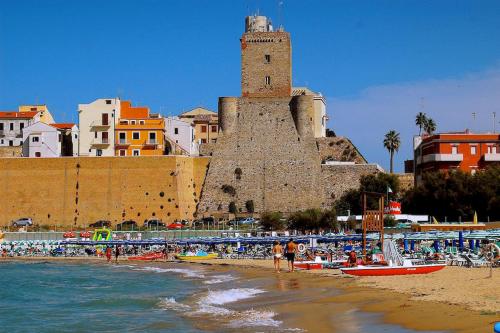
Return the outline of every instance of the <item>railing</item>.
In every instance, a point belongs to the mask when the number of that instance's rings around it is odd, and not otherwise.
[[[125,139],[125,140],[124,140],[121,139],[117,140],[116,144],[119,145],[124,145],[122,146],[128,145],[126,146],[130,145],[130,142]]]
[[[101,123],[103,122],[99,120],[94,120],[96,121],[91,122],[90,127],[108,127],[110,126],[109,121],[105,124]]]
[[[100,139],[96,138],[98,139],[93,139],[91,143],[93,145],[109,145],[109,139]]]
[[[159,144],[158,140],[154,139],[149,139],[146,141],[146,145],[157,145]]]

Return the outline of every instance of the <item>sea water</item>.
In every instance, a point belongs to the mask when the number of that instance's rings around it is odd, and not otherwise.
[[[235,272],[211,271],[202,267],[183,264],[109,264],[53,262],[13,262],[0,262],[0,332],[173,332],[302,332],[300,328],[288,326],[277,313],[273,312],[270,305],[282,296],[279,291],[265,290],[266,281],[257,279],[244,279]],[[403,333],[414,332],[397,326],[383,324],[373,315],[359,313],[351,319],[335,314],[347,325],[340,329],[345,332],[380,332]]]

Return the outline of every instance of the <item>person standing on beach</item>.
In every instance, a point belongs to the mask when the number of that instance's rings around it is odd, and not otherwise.
[[[106,249],[105,254],[108,262],[112,261],[111,260],[112,254],[112,250],[110,246],[107,246]]]
[[[292,238],[291,237],[288,243],[287,243],[285,248],[286,250],[286,257],[288,262],[288,266],[289,272],[294,272],[294,265],[295,255],[297,251],[297,246],[294,242]]]
[[[115,260],[116,264],[118,262],[118,258],[120,253],[120,249],[118,245],[116,245],[115,248]]]
[[[272,250],[274,263],[274,267],[277,273],[280,273],[280,262],[282,255],[283,249],[280,243],[276,240],[274,243]]]

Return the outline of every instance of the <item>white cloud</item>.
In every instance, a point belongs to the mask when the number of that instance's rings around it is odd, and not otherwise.
[[[437,122],[438,132],[463,130],[468,128],[476,132],[493,132],[493,117],[492,113],[496,111],[496,131],[500,131],[500,65],[490,70],[465,76],[461,78],[421,81],[370,87],[362,91],[359,96],[351,98],[328,98],[328,111],[330,115],[330,126],[334,128],[337,134],[349,137],[369,161],[381,164],[384,168],[388,169],[389,161],[388,153],[383,147],[382,142],[384,134],[393,129],[400,132],[402,146],[395,158],[395,171],[403,171],[403,160],[412,158],[412,136],[418,133],[418,129],[415,125],[415,115],[420,111],[424,112]],[[474,122],[472,112],[477,114]]]

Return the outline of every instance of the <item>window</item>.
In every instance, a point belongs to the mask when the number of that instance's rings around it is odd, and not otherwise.
[[[136,149],[134,149],[133,152],[133,156],[140,156],[140,150]]]
[[[98,137],[98,133],[97,132],[93,132],[96,134],[94,135],[96,140]]]
[[[135,120],[131,120],[130,123],[131,125],[135,125],[136,123],[136,121]]]
[[[265,61],[266,63],[270,63],[271,59],[271,56],[267,54],[265,56]]]
[[[266,76],[265,79],[265,83],[266,85],[270,85],[271,84],[271,80],[270,76]]]
[[[102,150],[101,149],[97,149],[96,152],[96,156],[102,156]]]
[[[4,129],[4,123],[0,123],[0,131],[3,131]]]
[[[202,143],[206,143],[206,139],[201,139],[201,143],[204,144]]]
[[[120,132],[119,135],[119,143],[121,144],[125,144],[126,142],[126,133],[124,132]],[[121,154],[120,156],[122,156]]]
[[[37,111],[37,108],[36,107],[32,107],[31,106],[30,111]]]
[[[35,157],[41,157],[41,152],[35,152]]]
[[[128,120],[120,120],[120,124],[123,125],[128,125]]]
[[[106,125],[110,124],[108,122],[108,115],[107,113],[103,113],[102,116],[102,125],[108,126]]]
[[[212,143],[216,143],[217,139],[211,139]]]
[[[139,123],[141,124],[139,125],[144,125],[145,123],[144,119],[143,121],[142,119]]]
[[[203,125],[202,127],[201,125],[201,131],[202,133],[206,133],[207,131],[207,126]]]
[[[112,102],[112,101],[108,99],[107,101],[106,99],[106,104],[110,105]]]
[[[102,132],[102,143],[108,143],[108,132]]]
[[[149,143],[154,143],[152,144],[156,143],[156,133],[154,132],[150,132],[149,135]]]
[[[211,127],[211,131],[212,133],[216,133],[217,131],[217,125],[212,125]]]
[[[33,136],[32,138],[32,142],[39,142],[39,137],[37,136]]]
[[[20,124],[20,130],[22,130],[23,129],[25,124],[22,122]]]
[[[476,146],[472,146],[470,147],[471,149],[471,155],[476,155],[477,151],[477,147]]]
[[[133,132],[133,133],[132,135],[134,140],[139,140],[140,138],[140,132]]]
[[[179,134],[178,131],[179,133],[178,128],[174,128],[174,134],[177,134],[175,135]]]
[[[59,133],[58,136],[58,141],[61,142],[62,142],[62,134]]]
[[[9,146],[13,146],[14,144],[13,140],[9,140]]]
[[[0,141],[0,144],[4,145],[2,144],[4,144],[4,140],[2,138]]]
[[[458,154],[458,146],[454,145],[450,148],[452,148],[452,154]]]
[[[119,150],[119,156],[126,156],[126,150]]]
[[[77,133],[76,135],[75,133],[74,138],[77,139],[78,137]]]
[[[497,147],[496,146],[492,146],[491,154],[492,152],[492,154],[496,154],[497,152]]]
[[[10,130],[13,131],[14,129],[14,123],[10,123]]]

